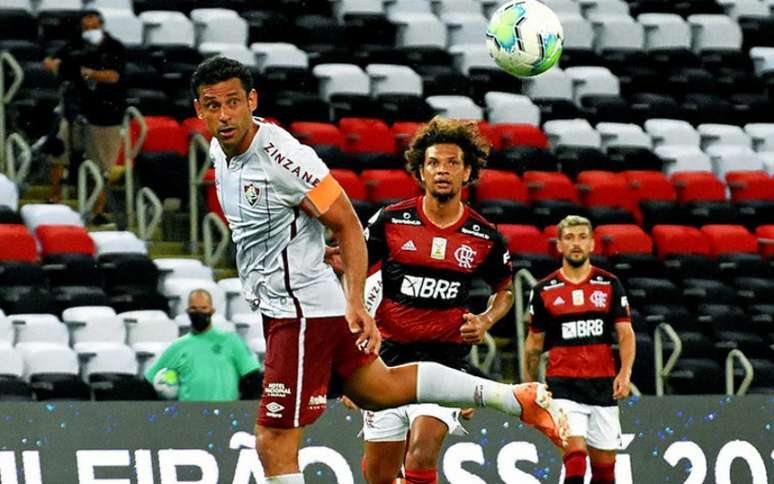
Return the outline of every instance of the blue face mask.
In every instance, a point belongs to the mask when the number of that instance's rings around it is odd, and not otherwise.
[[[97,45],[101,43],[104,38],[104,33],[102,29],[93,29],[82,32],[82,38],[88,43],[92,45]]]

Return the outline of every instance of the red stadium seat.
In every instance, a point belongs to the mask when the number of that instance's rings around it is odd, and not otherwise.
[[[651,233],[658,255],[663,258],[672,254],[696,254],[706,256],[711,256],[711,251],[710,241],[707,236],[697,228],[688,226],[676,225],[655,225]]]
[[[499,133],[492,125],[485,121],[478,121],[478,128],[481,135],[488,140],[494,150],[498,150],[502,149],[502,142],[501,137]]]
[[[375,170],[363,170],[361,177],[366,186],[368,194],[368,199],[373,203],[378,204],[391,203],[395,201],[416,196],[421,193],[419,185],[413,177],[403,170],[373,169]]]
[[[747,230],[744,226],[738,225],[726,225],[714,224],[702,226],[701,230],[709,239],[712,255],[715,256],[727,253],[757,253],[757,242],[756,237]]]
[[[663,173],[655,171],[647,171],[632,170],[622,172],[630,187],[634,192],[637,201],[650,200],[676,201],[677,195],[674,187]]]
[[[291,133],[303,143],[314,146],[321,145],[335,146],[344,150],[346,143],[344,137],[336,125],[330,123],[310,122],[292,122],[289,127]]]
[[[385,123],[379,119],[367,118],[342,118],[339,122],[339,127],[346,140],[344,151],[351,153],[386,153],[390,154],[395,153],[395,139],[393,134]]]
[[[38,259],[36,243],[34,238],[29,232],[26,226],[18,224],[0,224],[0,260],[5,261],[18,261],[34,263]]]
[[[577,186],[581,194],[581,199],[584,205],[588,207],[619,207],[625,209],[631,213],[635,213],[636,207],[635,195],[624,176],[616,172],[594,171],[584,171],[579,173],[577,179]]]
[[[485,200],[509,200],[527,203],[528,199],[527,188],[515,173],[497,170],[483,169],[480,173],[478,182],[476,188],[476,198],[478,202]]]
[[[216,213],[227,226],[228,224],[227,220],[217,197],[217,193],[215,183],[215,171],[213,167],[207,170],[204,178],[206,195],[206,203],[208,211]]]
[[[565,174],[558,172],[526,171],[521,179],[527,184],[530,201],[549,200],[565,200],[577,203],[579,202],[577,190],[575,186],[569,178]]]
[[[133,147],[139,138],[140,130],[139,124],[136,121],[136,120],[132,120],[129,125],[129,134]],[[123,141],[122,141],[117,158],[116,165],[124,165],[125,163],[124,157],[125,159],[124,153],[125,149]]]
[[[528,253],[549,254],[549,241],[537,227],[530,225],[508,224],[500,224],[497,228],[504,238],[507,246],[510,253],[514,254],[521,253]]]
[[[182,127],[176,120],[170,117],[162,116],[147,116],[144,118],[147,125],[147,132],[145,140],[143,144],[142,151],[147,152],[175,152],[181,155],[186,156],[188,152],[189,140],[189,135],[187,129]]]
[[[200,134],[210,141],[213,135],[210,133],[206,123],[204,120],[198,118],[192,117],[184,120],[181,125],[188,133],[189,137],[195,134]]]
[[[677,193],[678,202],[683,203],[698,201],[725,201],[725,186],[710,172],[677,172],[672,174],[671,179],[673,185],[676,189]]]
[[[40,225],[35,229],[35,234],[41,246],[41,255],[44,256],[55,254],[65,254],[76,253],[87,254],[93,256],[95,253],[95,245],[92,239],[83,227],[71,225]]]
[[[618,225],[613,224],[609,225],[601,225],[595,228],[595,236],[604,256],[612,256],[623,253],[643,253],[650,254],[653,249],[653,243],[649,235],[636,225],[624,224]]]
[[[736,202],[752,200],[774,200],[774,179],[763,171],[731,171],[726,174],[726,181],[730,189],[732,201]]]
[[[423,126],[423,123],[415,122],[395,122],[390,129],[393,134],[398,152],[403,152],[408,148],[418,129]]]
[[[502,124],[496,124],[492,125],[495,131],[499,134],[502,141],[502,148],[505,149],[518,146],[529,146],[544,149],[548,149],[548,139],[544,132],[534,125],[526,124],[510,124],[504,123]]]
[[[758,241],[759,252],[762,257],[768,259],[774,259],[774,225],[764,225],[756,227],[756,234]]]
[[[332,169],[330,172],[333,177],[337,180],[347,194],[350,199],[355,200],[368,200],[366,186],[354,171],[346,169]]]

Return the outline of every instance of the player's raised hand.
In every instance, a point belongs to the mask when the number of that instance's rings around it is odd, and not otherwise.
[[[350,331],[359,335],[356,341],[357,347],[366,354],[378,354],[381,344],[381,335],[372,316],[368,312],[363,304],[348,304],[345,317],[349,325]]]
[[[463,318],[464,322],[460,328],[461,337],[465,343],[472,344],[481,344],[484,340],[484,336],[488,328],[488,320],[483,316],[470,313],[464,313]]]

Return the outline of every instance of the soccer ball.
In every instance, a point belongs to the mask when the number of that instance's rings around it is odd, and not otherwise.
[[[179,390],[179,381],[177,372],[174,369],[162,368],[155,374],[153,381],[153,387],[160,397],[166,400],[173,400],[177,399]]]
[[[493,14],[488,25],[486,37],[487,45],[491,56],[499,67],[517,77],[535,76],[551,68],[558,60],[562,52],[563,44],[563,29],[557,16],[550,8],[537,0],[511,0],[497,9]]]

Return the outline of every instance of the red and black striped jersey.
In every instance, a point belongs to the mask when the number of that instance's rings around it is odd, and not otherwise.
[[[373,216],[365,232],[368,246],[369,264],[373,271],[380,268],[383,282],[383,298],[375,316],[384,339],[404,343],[424,341],[462,343],[459,329],[463,322],[462,316],[466,311],[465,304],[474,278],[483,278],[496,292],[512,282],[512,271],[509,254],[501,236],[493,225],[466,205],[461,219],[452,226],[441,228],[432,223],[422,209],[422,197],[417,197],[384,208]]]
[[[588,277],[578,284],[569,281],[557,270],[541,281],[531,290],[529,312],[529,331],[545,333],[545,350],[550,350],[546,379],[555,398],[563,398],[595,405],[615,405],[612,395],[612,383],[617,371],[612,349],[615,323],[630,323],[630,313],[627,298],[620,282],[613,274],[593,266]]]

